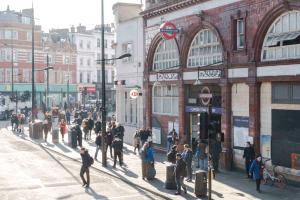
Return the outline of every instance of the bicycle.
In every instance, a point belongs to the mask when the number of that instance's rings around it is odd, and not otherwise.
[[[276,172],[275,170],[277,166],[276,165],[272,165],[272,170],[266,168],[265,165],[266,162],[272,160],[270,159],[265,160],[265,161],[263,165],[263,174],[262,183],[265,184],[269,184],[277,186],[279,188],[284,189],[286,187],[287,183],[287,181],[283,174]]]

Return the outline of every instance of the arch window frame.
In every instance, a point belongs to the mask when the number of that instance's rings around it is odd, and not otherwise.
[[[261,50],[261,61],[265,62],[268,61],[273,61],[293,59],[300,59],[300,10],[293,10],[284,13],[275,19],[269,28],[264,38]],[[293,41],[299,40],[294,44],[287,43],[287,42],[295,40]]]
[[[178,46],[176,40],[177,39],[168,40],[162,39],[157,46],[155,50],[155,52],[153,58],[152,70],[155,71],[166,70],[170,70],[174,69],[179,68],[180,62],[180,58],[179,60],[180,55]]]
[[[205,66],[214,64],[219,63],[223,61],[223,48],[221,43],[218,38],[216,33],[212,30],[207,28],[199,31],[194,37],[189,48],[189,50],[187,60],[187,68],[205,67]]]

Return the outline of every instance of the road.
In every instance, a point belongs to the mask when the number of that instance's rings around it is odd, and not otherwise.
[[[152,199],[161,199],[161,198],[125,183],[119,179],[114,178],[98,171],[91,170],[91,186],[89,190],[81,187],[82,184],[79,175],[80,163],[76,162],[33,144],[12,134],[5,128],[0,129],[0,144],[1,148],[0,155],[0,199],[3,200],[75,200],[86,200],[93,199],[102,200],[111,199],[122,200],[137,199],[141,200]],[[5,122],[1,122],[0,126],[4,127]]]

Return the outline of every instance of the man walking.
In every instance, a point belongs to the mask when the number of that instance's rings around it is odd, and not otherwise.
[[[184,150],[182,154],[183,161],[186,163],[187,173],[187,177],[186,181],[191,182],[192,180],[192,164],[193,154],[191,149],[190,149],[188,144],[185,144],[184,146]]]
[[[243,157],[245,160],[245,166],[248,179],[249,178],[253,177],[250,175],[249,174],[249,170],[252,162],[255,158],[255,153],[254,149],[249,141],[248,141],[246,145],[247,145],[245,149],[244,150]]]
[[[87,149],[85,148],[81,148],[80,153],[82,160],[82,164],[80,172],[80,176],[82,180],[83,184],[82,186],[88,188],[90,184],[90,179],[89,168],[93,163],[91,156],[89,154]],[[85,180],[84,175],[85,173],[87,177],[87,180]]]
[[[187,193],[187,189],[185,185],[184,184],[184,178],[186,175],[186,163],[183,161],[182,156],[180,153],[177,153],[176,156],[176,164],[174,172],[175,174],[175,179],[177,187],[177,193],[176,191],[175,195],[180,195],[181,193],[181,186],[186,194]]]
[[[123,164],[122,148],[122,140],[120,138],[116,137],[115,138],[113,141],[112,145],[114,149],[114,163],[113,168],[116,168],[117,157],[118,157],[120,166],[124,165]]]

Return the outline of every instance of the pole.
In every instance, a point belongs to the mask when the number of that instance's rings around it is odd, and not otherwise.
[[[14,67],[13,63],[14,65],[13,50],[13,31],[11,28],[11,92],[13,97],[14,93]],[[16,112],[17,114],[17,109]]]
[[[18,111],[18,92],[16,90],[16,115]]]
[[[105,60],[104,62],[105,57],[104,38],[104,0],[102,0],[101,9],[101,25],[102,23],[101,30],[101,43],[102,63],[101,61],[102,67],[101,66],[102,74],[102,165],[103,167],[107,167],[107,163],[106,140],[106,105],[105,82]]]
[[[212,190],[212,159],[210,149],[210,133],[209,129],[211,120],[212,105],[212,99],[210,99],[208,107],[208,130],[207,128],[208,132],[208,163],[209,161],[208,168],[208,200],[209,200],[213,199],[211,198]]]
[[[35,70],[34,59],[34,15],[33,4],[32,6],[32,114],[31,112],[32,118],[32,123],[34,122],[35,118],[35,107],[36,109],[35,100],[35,78],[34,74]]]
[[[49,56],[47,52],[47,82],[46,97],[46,110],[48,110],[49,106]]]

